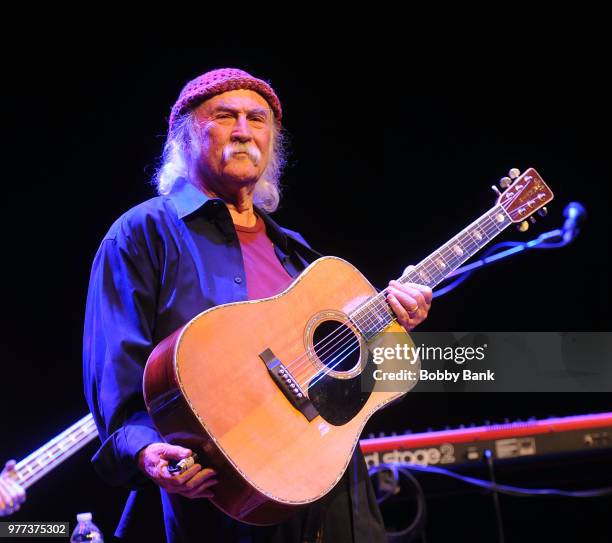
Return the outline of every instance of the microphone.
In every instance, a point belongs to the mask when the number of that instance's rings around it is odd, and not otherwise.
[[[563,215],[566,219],[562,227],[564,240],[567,244],[579,231],[579,228],[586,218],[586,211],[583,205],[577,202],[571,202],[564,208]]]

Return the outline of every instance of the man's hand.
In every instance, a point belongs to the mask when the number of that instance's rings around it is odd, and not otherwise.
[[[396,281],[392,280],[386,290],[387,294],[386,298],[397,317],[398,322],[408,331],[410,331],[427,318],[431,306],[432,298],[432,289],[426,286],[414,283],[409,283],[403,284]],[[414,265],[405,269],[408,270],[414,268]]]
[[[9,476],[9,472],[14,470],[16,464],[14,460],[9,460],[0,474],[0,517],[14,513],[20,509],[20,504],[24,503],[26,498],[25,490]]]
[[[195,464],[182,473],[171,476],[168,470],[168,460],[180,460],[191,456],[192,451],[183,447],[162,443],[153,443],[142,449],[138,455],[138,468],[158,485],[169,493],[176,493],[191,499],[202,498],[211,498],[215,494],[209,488],[218,482],[215,478],[216,472],[209,468],[205,469],[199,464]]]

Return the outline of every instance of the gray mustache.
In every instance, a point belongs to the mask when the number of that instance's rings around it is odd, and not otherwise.
[[[251,144],[243,143],[232,143],[225,146],[223,150],[223,159],[226,163],[234,154],[241,153],[246,153],[254,164],[257,165],[261,159],[261,153],[257,147]]]

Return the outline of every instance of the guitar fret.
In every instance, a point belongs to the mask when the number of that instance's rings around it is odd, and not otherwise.
[[[501,232],[512,222],[502,205],[498,205],[483,215],[441,247],[423,260],[413,269],[397,280],[403,283],[412,282],[426,285],[433,288]],[[395,315],[384,297],[384,291],[377,294],[365,302],[351,314],[350,318],[366,339],[370,339],[379,333],[395,320]]]
[[[88,414],[68,429],[19,462],[15,468],[13,476],[19,479],[20,483],[26,488],[36,481],[51,469],[79,450],[97,435],[97,430],[92,415]]]

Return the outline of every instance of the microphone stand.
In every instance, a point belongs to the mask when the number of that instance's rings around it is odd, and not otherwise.
[[[455,277],[457,277],[453,282],[441,288],[434,291],[433,297],[439,297],[451,291],[464,281],[476,270],[508,257],[533,249],[552,249],[561,248],[569,244],[576,238],[580,231],[577,225],[572,229],[560,228],[542,234],[532,240],[525,242],[501,242],[494,245],[485,251],[482,257],[476,261],[461,267],[450,273],[445,280]]]

